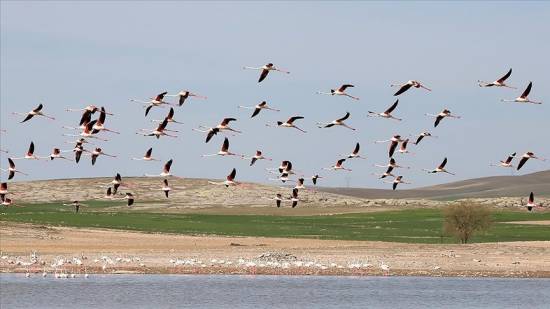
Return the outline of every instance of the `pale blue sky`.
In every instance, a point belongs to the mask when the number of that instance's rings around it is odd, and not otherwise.
[[[15,180],[97,176],[134,175],[159,172],[162,164],[131,161],[129,157],[142,155],[150,145],[157,157],[174,159],[173,172],[184,177],[224,178],[234,166],[238,172],[237,180],[266,181],[265,167],[276,166],[285,158],[308,176],[316,172],[329,176],[321,185],[344,186],[348,176],[350,186],[390,188],[370,174],[381,171],[371,164],[387,162],[387,145],[374,144],[373,140],[389,138],[393,134],[415,134],[425,129],[432,131],[440,139],[426,139],[417,147],[409,146],[414,155],[396,156],[397,161],[416,169],[399,171],[415,185],[403,185],[401,189],[491,175],[508,175],[511,171],[488,166],[515,151],[520,154],[530,149],[542,157],[550,157],[550,131],[549,60],[550,4],[542,2],[488,3],[458,2],[381,3],[371,2],[230,3],[156,2],[17,2],[1,1],[0,127],[9,133],[0,135],[2,149],[8,149],[13,157],[23,155],[32,139],[36,145],[36,155],[48,155],[54,146],[69,149],[60,126],[77,124],[80,115],[63,110],[93,104],[105,107],[117,116],[108,117],[107,125],[123,132],[120,136],[101,133],[112,141],[100,143],[106,152],[117,154],[119,159],[100,158],[93,168],[87,157],[78,164],[60,161],[47,162],[17,161],[18,168],[31,174],[28,178],[18,174]],[[207,101],[191,100],[176,110],[176,118],[186,124],[171,126],[182,131],[178,139],[141,137],[134,134],[138,128],[154,127],[148,120],[165,116],[166,109],[154,109],[146,120],[141,106],[128,102],[129,98],[147,98],[165,90],[172,92],[187,89],[209,96]],[[204,135],[190,131],[199,124],[214,125],[227,115],[239,119],[233,126],[246,133],[230,138],[232,151],[253,154],[257,148],[277,161],[261,162],[251,168],[246,161],[233,158],[200,158],[201,154],[216,152],[224,139],[219,136],[204,145]],[[512,67],[514,71],[508,83],[524,89],[531,79],[534,84],[530,97],[545,102],[540,106],[500,103],[501,98],[515,98],[523,89],[481,89],[475,84],[478,79],[495,80]],[[366,118],[367,110],[382,111],[394,101],[389,83],[418,79],[434,90],[430,93],[415,88],[401,96],[395,115],[405,119],[400,123],[384,119]],[[354,172],[321,172],[322,168],[332,165],[339,155],[353,150],[356,141],[368,159],[345,162]],[[257,84],[258,72],[241,70],[243,65],[260,66],[270,61],[291,71],[290,75],[273,73],[261,84]],[[44,112],[55,115],[56,123],[40,118],[19,125],[20,118],[9,115],[14,111],[27,112],[39,103],[45,103]],[[297,123],[309,132],[305,135],[295,130],[267,128],[264,123],[287,119],[291,115],[303,115],[305,119]],[[356,87],[348,92],[361,98],[358,102],[346,98],[315,95],[316,91],[336,87],[343,83],[353,83]],[[343,128],[317,129],[314,123],[339,118],[347,111],[352,112],[348,124],[357,128],[356,133]],[[237,105],[253,105],[265,99],[282,113],[263,111],[258,118],[250,119],[250,111],[237,109]],[[436,113],[447,107],[464,119],[445,119],[437,129],[424,113]],[[427,175],[418,169],[435,167],[446,155],[449,159],[448,169],[458,175]],[[548,169],[550,163],[532,160],[521,170],[521,174]],[[6,167],[6,154],[1,154],[1,166]]]

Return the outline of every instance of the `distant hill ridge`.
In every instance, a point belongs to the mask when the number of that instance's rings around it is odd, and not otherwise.
[[[508,197],[525,197],[532,191],[538,196],[550,197],[550,170],[538,172],[519,176],[495,176],[472,179],[431,186],[407,190],[399,189],[395,191],[383,189],[355,188],[334,188],[326,187],[318,188],[319,191],[351,196],[361,198],[380,199],[389,198],[402,199],[400,198],[416,199],[450,200],[468,198],[485,198]]]

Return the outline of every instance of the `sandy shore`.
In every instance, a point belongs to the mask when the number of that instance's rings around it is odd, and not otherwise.
[[[166,235],[95,229],[67,228],[8,223],[4,222],[0,230],[0,272],[53,272],[55,267],[60,271],[75,273],[179,273],[202,274],[300,274],[323,275],[381,275],[387,273],[379,266],[384,263],[390,267],[389,275],[463,276],[528,277],[550,277],[550,242],[522,242],[457,245],[412,244],[360,241],[342,241],[299,239]],[[36,254],[35,263],[30,255],[34,250]],[[63,261],[63,265],[51,266],[55,262]]]

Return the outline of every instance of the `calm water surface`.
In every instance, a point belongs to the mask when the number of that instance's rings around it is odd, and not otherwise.
[[[422,308],[550,308],[550,279],[455,278],[405,277],[340,277],[306,276],[243,276],[169,275],[92,275],[87,279],[81,277],[73,279],[54,279],[51,274],[45,278],[37,275],[27,278],[22,274],[0,274],[0,308],[197,308]]]

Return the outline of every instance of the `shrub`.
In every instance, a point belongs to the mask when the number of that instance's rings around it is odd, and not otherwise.
[[[448,234],[454,235],[456,237],[464,244],[468,242],[475,232],[487,231],[493,223],[491,209],[485,206],[476,204],[462,203],[450,206],[444,210],[444,231]]]

